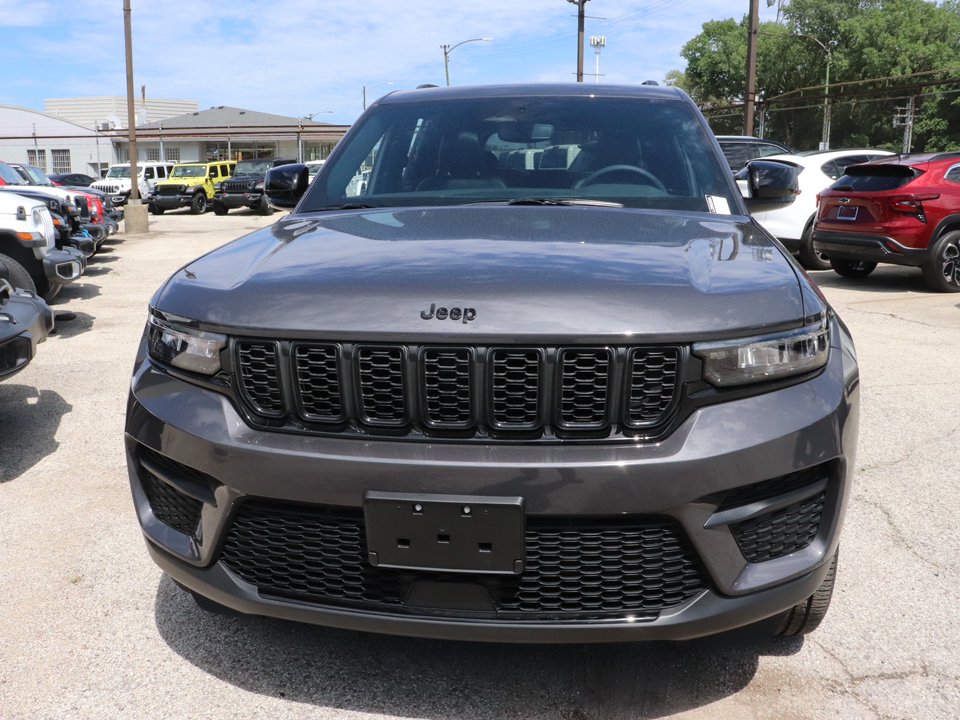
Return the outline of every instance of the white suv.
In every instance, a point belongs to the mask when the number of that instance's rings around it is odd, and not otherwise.
[[[794,201],[787,206],[766,212],[753,213],[754,218],[792,253],[798,255],[802,265],[809,270],[828,270],[832,267],[825,255],[816,253],[813,248],[811,236],[813,221],[817,214],[817,195],[842,176],[847,166],[867,162],[894,153],[878,149],[845,149],[832,151],[816,151],[797,154],[783,154],[767,156],[762,159],[791,163],[801,169],[798,178],[799,192]],[[743,188],[745,184],[741,181],[737,183]]]
[[[105,178],[92,184],[91,187],[109,194],[113,203],[118,206],[126,204],[131,194],[130,163],[124,163],[111,166]],[[138,185],[141,199],[152,191],[157,181],[166,179],[174,166],[174,163],[147,162],[138,164]]]

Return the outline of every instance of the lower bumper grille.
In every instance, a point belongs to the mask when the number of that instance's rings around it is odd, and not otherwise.
[[[708,582],[690,545],[674,523],[640,518],[628,523],[556,518],[547,521],[529,517],[526,533],[526,569],[521,576],[489,576],[380,568],[368,565],[364,523],[361,511],[321,507],[306,508],[254,501],[242,505],[227,535],[220,562],[241,578],[257,586],[262,594],[296,599],[302,602],[387,612],[425,615],[450,612],[404,607],[404,600],[415,582],[452,582],[481,586],[487,590],[496,612],[485,614],[501,621],[549,621],[632,618],[654,620],[662,610],[681,604],[704,590]]]
[[[756,563],[782,557],[807,547],[815,538],[819,530],[820,520],[826,496],[824,491],[816,495],[775,512],[767,514],[731,527],[734,536],[747,562]]]
[[[176,530],[188,535],[194,534],[199,523],[203,503],[180,492],[170,485],[143,468],[141,474],[142,485],[149,501],[152,510],[157,519]]]

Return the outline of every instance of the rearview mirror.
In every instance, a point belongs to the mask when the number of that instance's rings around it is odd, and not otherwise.
[[[305,164],[295,163],[272,168],[266,173],[264,184],[265,196],[270,206],[282,210],[295,208],[309,186],[309,169]]]

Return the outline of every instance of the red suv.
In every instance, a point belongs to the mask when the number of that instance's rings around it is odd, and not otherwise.
[[[819,210],[813,233],[814,248],[828,256],[835,271],[844,277],[857,278],[866,277],[882,262],[921,268],[924,279],[931,288],[941,292],[960,292],[960,152],[893,157],[846,168],[844,175],[820,195]]]

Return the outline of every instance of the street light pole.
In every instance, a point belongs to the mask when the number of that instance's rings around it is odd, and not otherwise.
[[[366,93],[368,86],[363,86],[363,109],[366,110]],[[391,85],[395,83],[391,82],[382,82],[370,86],[371,89],[378,86],[383,85]]]
[[[463,41],[452,46],[445,45],[441,45],[444,54],[446,77],[446,83],[448,87],[450,86],[449,63],[449,55],[452,50],[466,43],[481,41],[492,41],[494,38],[476,38]]]

